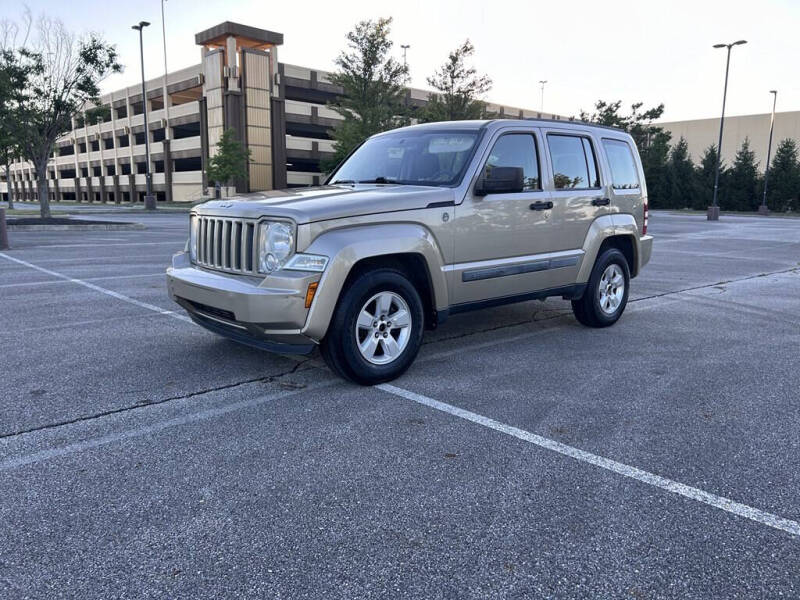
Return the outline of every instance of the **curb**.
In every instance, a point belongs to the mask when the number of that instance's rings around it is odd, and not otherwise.
[[[141,223],[120,223],[118,224],[60,224],[48,225],[44,224],[30,225],[20,225],[8,224],[7,229],[10,231],[113,231],[136,230],[143,230],[147,228]]]

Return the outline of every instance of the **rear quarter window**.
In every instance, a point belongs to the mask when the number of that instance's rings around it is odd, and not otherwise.
[[[612,179],[612,187],[616,190],[637,190],[641,188],[633,152],[630,146],[627,142],[607,138],[603,138],[602,143],[605,150],[611,171]]]

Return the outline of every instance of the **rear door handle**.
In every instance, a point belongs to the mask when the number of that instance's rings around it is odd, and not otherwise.
[[[592,201],[592,205],[597,206],[606,206],[610,204],[610,199],[608,198],[594,198]]]
[[[553,202],[549,201],[543,202],[545,201],[538,201],[530,204],[530,209],[539,211],[542,210],[548,210],[553,208]]]

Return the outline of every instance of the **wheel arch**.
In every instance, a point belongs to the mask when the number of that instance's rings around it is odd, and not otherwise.
[[[302,333],[319,342],[324,336],[342,292],[358,275],[371,268],[391,268],[401,271],[414,283],[421,295],[426,312],[426,327],[436,327],[438,312],[448,306],[448,295],[446,281],[442,269],[443,261],[442,254],[432,233],[422,225],[402,224],[380,224],[337,229],[321,235],[304,251],[313,254],[320,254],[331,258],[321,281]]]
[[[638,227],[633,216],[628,214],[603,215],[592,222],[585,239],[583,246],[584,256],[577,279],[579,283],[587,282],[597,258],[608,248],[617,248],[625,255],[629,268],[631,278],[636,277],[640,271],[639,264],[639,248]]]

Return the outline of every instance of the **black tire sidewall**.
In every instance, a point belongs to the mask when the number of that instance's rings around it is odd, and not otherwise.
[[[345,371],[348,378],[360,384],[371,385],[394,379],[407,370],[415,358],[421,344],[424,327],[424,310],[419,294],[413,285],[401,272],[389,269],[381,269],[365,273],[358,278],[340,300],[336,310],[330,342],[339,348],[329,349],[339,354],[340,364]],[[366,302],[374,295],[385,291],[391,291],[401,296],[407,304],[412,318],[410,337],[407,345],[397,360],[385,365],[377,365],[369,362],[360,354],[354,332],[359,312]]]
[[[627,260],[620,250],[612,248],[605,251],[596,262],[586,291],[594,319],[600,327],[612,325],[620,318],[626,308],[630,287],[630,272]],[[625,281],[625,287],[622,301],[617,309],[612,315],[608,315],[601,309],[597,292],[600,280],[605,270],[612,263],[618,265],[622,270]]]

